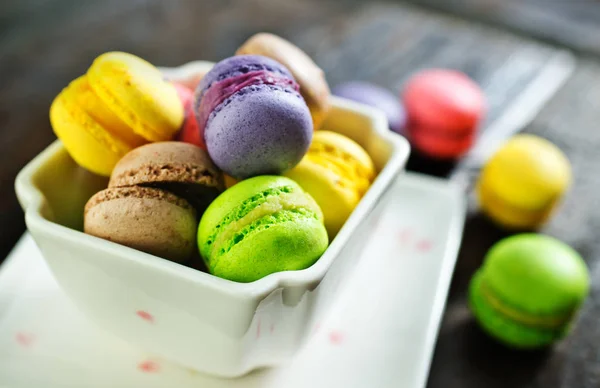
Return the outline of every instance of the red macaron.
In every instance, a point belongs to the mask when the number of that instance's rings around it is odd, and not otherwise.
[[[184,108],[185,116],[184,122],[176,140],[193,144],[198,146],[205,150],[207,149],[203,138],[194,115],[192,103],[194,98],[194,92],[186,86],[177,83],[173,83],[177,91]]]
[[[424,154],[435,159],[456,159],[465,154],[471,147],[475,141],[478,127],[485,114],[485,98],[480,87],[466,75],[458,71],[442,69],[430,69],[418,73],[409,79],[404,89],[402,97],[407,115],[406,133],[414,148]]]

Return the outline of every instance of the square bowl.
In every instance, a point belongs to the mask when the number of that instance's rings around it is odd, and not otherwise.
[[[107,185],[107,179],[96,176],[80,168],[70,157],[60,141],[56,141],[24,167],[16,179],[16,193],[25,212],[26,224],[58,282],[73,301],[93,322],[122,338],[152,353],[198,371],[226,377],[240,376],[256,368],[280,363],[292,356],[302,342],[319,293],[316,288],[334,261],[345,259],[339,253],[394,179],[403,169],[409,154],[409,145],[405,139],[389,131],[383,113],[360,104],[332,97],[332,109],[322,128],[343,134],[358,142],[371,156],[378,170],[377,178],[321,258],[312,266],[304,270],[275,273],[250,283],[236,283],[130,248],[83,233],[83,208],[88,199]],[[213,65],[209,62],[197,61],[172,69],[161,69],[167,79],[190,84]],[[265,316],[279,328],[268,342],[256,340]]]

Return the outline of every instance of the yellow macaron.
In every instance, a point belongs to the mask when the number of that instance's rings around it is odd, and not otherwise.
[[[534,229],[540,226],[548,219],[570,185],[571,179],[571,170],[569,161],[560,149],[547,140],[534,135],[522,134],[509,139],[491,158],[484,167],[477,184],[477,192],[481,209],[493,220],[502,226],[511,229]]]
[[[148,142],[170,140],[176,133],[184,120],[183,107],[172,84],[164,81],[159,71],[149,63],[130,54],[111,51],[98,57],[84,76],[79,77],[62,90],[52,103],[50,110],[50,120],[54,131],[74,160],[83,167],[99,175],[108,176],[119,159],[132,149]]]
[[[120,52],[108,52],[97,57],[87,72],[90,85],[95,92],[109,108],[138,134],[150,141],[163,141],[170,140],[181,127],[184,117],[183,107],[175,88],[171,83],[165,80],[159,70],[151,64],[140,58],[131,54]]]
[[[326,228],[331,240],[336,235],[343,225],[371,184],[376,174],[374,165],[369,155],[362,147],[352,140],[338,133],[323,130],[315,132],[311,145],[306,155],[298,165],[284,174],[294,180],[314,198],[323,211]]]

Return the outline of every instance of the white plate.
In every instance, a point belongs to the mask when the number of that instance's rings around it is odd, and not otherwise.
[[[98,328],[79,313],[57,285],[30,236],[23,237],[0,270],[0,386],[23,387],[160,387],[247,388],[342,387],[346,388],[387,387],[420,388],[424,385],[461,238],[465,209],[462,192],[443,180],[408,173],[400,176],[341,253],[354,258],[335,262],[345,266],[331,273],[341,274],[335,278],[325,276],[321,287],[339,287],[339,291],[317,311],[312,336],[289,364],[278,368],[264,369],[241,378],[228,380],[205,376],[151,356]],[[256,337],[268,337],[275,328],[258,326]]]

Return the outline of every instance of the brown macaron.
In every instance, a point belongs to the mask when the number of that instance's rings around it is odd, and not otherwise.
[[[195,209],[185,200],[167,191],[154,188],[138,186],[116,187],[106,189],[97,193],[87,202],[84,212],[84,229],[85,233],[111,241],[170,260],[177,262],[181,262],[190,258],[196,246],[197,219]]]
[[[223,175],[211,160],[206,151],[192,144],[181,142],[171,141],[152,143],[136,148],[125,155],[117,164],[112,172],[108,188],[119,187],[137,186],[154,187],[169,191],[185,199],[201,213],[224,189]]]
[[[288,68],[300,86],[300,92],[309,107],[313,120],[314,130],[319,129],[327,115],[330,108],[330,89],[326,80],[324,73],[307,54],[287,40],[273,34],[267,33],[257,33],[251,37],[236,50],[236,55],[260,55],[274,59]]]

